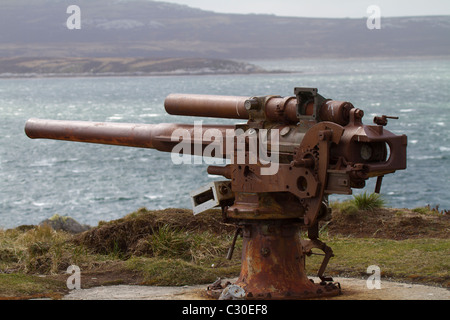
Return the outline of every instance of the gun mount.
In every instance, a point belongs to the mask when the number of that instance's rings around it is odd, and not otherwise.
[[[328,216],[328,194],[352,194],[352,188],[363,188],[368,177],[377,177],[376,192],[380,192],[381,180],[384,175],[406,168],[406,156],[407,136],[394,134],[384,129],[388,116],[374,118],[375,125],[363,125],[362,120],[364,112],[348,102],[325,99],[313,88],[295,88],[294,96],[287,97],[275,96],[247,97],[177,94],[171,94],[165,100],[165,108],[168,114],[203,117],[246,119],[246,123],[233,125],[143,124],[106,123],[29,119],[24,129],[29,137],[150,148],[174,154],[188,154],[229,159],[230,163],[224,166],[209,165],[208,173],[222,176],[228,180],[214,182],[191,193],[194,214],[216,206],[222,209],[223,219],[236,225],[237,231],[228,255],[232,256],[234,242],[240,233],[243,238],[242,265],[240,276],[235,285],[246,299],[296,299],[338,295],[341,287],[323,274],[333,251],[319,239],[319,221]],[[324,259],[318,273],[321,283],[315,285],[305,274],[305,257],[312,253],[312,249],[323,250]],[[224,288],[218,283],[208,289],[210,293],[219,295]],[[309,240],[301,240],[299,234],[301,228],[307,228]]]

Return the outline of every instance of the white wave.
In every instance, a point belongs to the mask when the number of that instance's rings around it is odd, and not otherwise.
[[[43,207],[49,205],[49,203],[41,202],[32,202],[33,205],[39,207]]]
[[[152,200],[163,198],[163,196],[161,195],[144,195],[145,198]]]
[[[57,160],[56,158],[51,158],[53,159],[44,159],[31,164],[29,165],[32,167],[50,167],[54,166],[54,165]]]
[[[420,156],[410,156],[407,158],[414,160],[421,160],[438,159],[442,159],[442,156],[438,155],[422,155]]]
[[[119,120],[123,119],[123,116],[115,115],[113,116],[111,116],[107,118],[108,121],[115,120]]]
[[[138,116],[141,118],[156,117],[160,116],[160,114],[152,113],[148,113],[150,114],[142,114]]]

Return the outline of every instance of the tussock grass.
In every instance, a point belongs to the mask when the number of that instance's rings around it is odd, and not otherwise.
[[[356,215],[359,210],[365,210],[372,211],[379,208],[383,208],[385,205],[385,201],[381,198],[380,194],[375,193],[371,193],[363,192],[365,193],[354,195],[353,199],[340,202],[333,202],[331,205],[332,209],[337,210],[346,215],[351,216]]]
[[[382,199],[380,194],[374,193],[370,193],[364,192],[364,193],[356,195],[354,195],[354,199],[352,200],[354,204],[358,209],[363,210],[373,210],[377,208],[381,208],[385,206],[385,201]]]
[[[217,257],[226,255],[231,239],[231,234],[217,235],[207,231],[199,232],[188,231],[184,229],[174,228],[168,225],[163,225],[155,230],[149,235],[141,239],[138,243],[135,250],[135,255],[151,257],[159,257],[181,259],[190,262],[201,264],[209,261]]]
[[[19,272],[27,274],[37,273],[42,274],[56,274],[66,270],[68,266],[75,264],[81,266],[85,269],[89,269],[99,264],[99,261],[104,261],[108,259],[96,254],[92,254],[86,247],[74,244],[72,241],[72,235],[62,231],[56,231],[47,225],[20,228],[5,230],[0,230],[0,273],[6,273]]]

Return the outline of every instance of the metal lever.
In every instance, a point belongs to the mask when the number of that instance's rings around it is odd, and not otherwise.
[[[384,126],[387,125],[388,121],[387,119],[399,119],[399,117],[393,116],[389,116],[383,115],[380,117],[376,116],[373,121],[375,124]]]
[[[380,193],[381,187],[382,182],[384,175],[380,175],[382,176],[378,176],[377,179],[376,183],[375,190],[374,192],[378,194]]]

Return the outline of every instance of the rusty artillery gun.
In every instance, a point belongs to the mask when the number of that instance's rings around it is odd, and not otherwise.
[[[388,116],[374,117],[375,126],[362,124],[363,111],[346,102],[324,99],[315,88],[295,88],[294,95],[289,97],[273,96],[254,97],[172,94],[165,99],[165,108],[168,114],[204,117],[246,119],[246,123],[231,125],[145,124],[105,123],[29,119],[24,130],[29,137],[150,148],[178,155],[188,154],[229,159],[225,166],[210,165],[207,170],[210,174],[224,176],[227,180],[214,182],[191,193],[194,214],[215,207],[221,207],[224,220],[238,226],[228,257],[232,255],[235,241],[239,234],[243,237],[241,273],[236,283],[223,287],[219,281],[207,288],[210,294],[247,299],[298,299],[338,295],[341,291],[338,283],[334,283],[332,278],[324,276],[326,266],[333,253],[332,249],[319,240],[319,222],[329,214],[328,194],[352,194],[352,188],[363,188],[368,177],[377,177],[375,191],[379,193],[383,175],[406,169],[406,156],[407,136],[396,135],[384,129]],[[323,251],[324,258],[318,272],[321,283],[315,283],[307,277],[305,270],[305,257],[313,253],[313,248]],[[307,229],[308,241],[300,238],[300,229]]]

